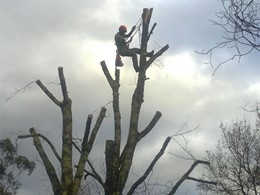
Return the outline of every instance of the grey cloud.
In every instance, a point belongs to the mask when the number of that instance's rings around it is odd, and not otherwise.
[[[144,151],[151,149],[151,156],[145,157],[151,159],[166,137],[175,133],[185,122],[189,117],[187,130],[200,125],[198,132],[191,135],[189,140],[194,140],[199,136],[205,136],[209,141],[208,146],[214,146],[220,133],[218,127],[221,121],[228,122],[236,117],[246,115],[238,108],[247,100],[253,101],[259,98],[259,93],[248,90],[250,86],[259,80],[259,56],[256,52],[240,61],[240,65],[235,62],[222,66],[215,76],[211,76],[212,70],[209,65],[203,64],[205,57],[194,53],[194,51],[210,47],[221,39],[221,33],[216,27],[211,25],[208,19],[214,17],[214,11],[218,10],[218,2],[186,1],[166,1],[162,2],[154,1],[148,2],[132,1],[72,1],[38,1],[1,1],[0,24],[5,27],[0,29],[1,92],[1,137],[11,136],[15,138],[17,130],[23,133],[28,133],[28,129],[33,126],[56,142],[60,136],[61,120],[59,108],[51,102],[39,88],[34,84],[23,93],[17,95],[6,104],[5,100],[16,88],[20,88],[32,81],[40,79],[58,98],[62,98],[59,86],[53,83],[58,83],[57,66],[63,66],[70,96],[73,102],[74,126],[74,136],[82,136],[87,115],[92,113],[96,117],[100,106],[105,105],[112,100],[110,89],[99,65],[102,49],[106,47],[113,48],[113,36],[120,24],[124,24],[130,27],[137,22],[144,7],[154,7],[152,22],[158,22],[157,26],[151,38],[150,49],[155,46],[154,40],[162,46],[169,43],[170,49],[160,59],[163,64],[166,58],[175,56],[184,52],[190,53],[195,65],[193,74],[181,77],[167,71],[166,67],[160,69],[153,64],[147,74],[150,78],[146,84],[145,100],[141,114],[140,129],[144,128],[150,121],[157,110],[161,111],[163,115],[155,128],[140,145],[140,152],[135,155],[137,160],[134,169],[139,172],[146,168],[141,159]],[[131,59],[123,58],[125,66],[121,68],[121,85],[120,92],[123,123],[123,135],[127,135],[130,103],[136,77],[132,68]],[[167,154],[157,166],[154,175],[164,176],[163,181],[180,176],[189,166],[188,161],[181,166],[178,160]],[[112,137],[113,118],[111,105],[107,105],[107,116],[97,138],[95,149],[91,155],[92,160],[104,158],[104,141]],[[42,166],[32,175],[38,179],[24,178],[24,184],[19,194],[34,194],[40,192],[44,194],[44,187],[39,180],[44,177],[45,173]],[[24,153],[35,159],[37,155],[31,141],[24,140],[21,144]],[[188,194],[194,194],[195,184],[186,181],[178,194],[185,194],[185,189],[189,188]],[[114,52],[107,51],[104,55],[112,62],[107,64],[113,75]],[[167,152],[181,153],[181,149],[177,149],[176,143],[172,142]],[[178,170],[170,172],[162,167],[169,166],[171,170],[173,165],[178,166]],[[199,155],[203,150],[202,146],[196,146],[193,151]],[[131,46],[138,45],[138,35]],[[220,51],[218,58],[228,54]],[[198,78],[204,79],[208,82],[204,85]],[[95,43],[101,47],[96,49]]]

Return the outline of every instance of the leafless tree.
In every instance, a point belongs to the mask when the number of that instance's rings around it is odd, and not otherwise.
[[[221,65],[230,61],[236,59],[240,60],[241,57],[247,55],[253,51],[260,51],[260,0],[220,0],[222,4],[222,10],[216,13],[217,20],[211,20],[212,23],[218,26],[224,30],[223,39],[220,43],[218,43],[213,47],[206,51],[198,52],[205,55],[209,55],[209,63],[212,67],[215,72]],[[214,61],[216,57],[215,52],[224,48],[230,49],[232,54],[229,58],[225,59],[219,63],[215,64]]]
[[[30,128],[30,135],[22,135],[18,138],[27,138],[32,137],[36,148],[41,158],[52,185],[53,191],[55,195],[74,195],[78,194],[84,174],[87,179],[90,177],[96,181],[92,183],[88,183],[90,187],[93,184],[98,186],[97,189],[103,189],[103,193],[107,195],[121,195],[125,189],[126,183],[128,179],[137,145],[147,134],[151,132],[163,114],[156,110],[154,116],[144,129],[140,130],[138,125],[140,117],[140,113],[144,99],[145,82],[147,81],[146,72],[150,65],[169,48],[168,44],[163,47],[148,59],[146,55],[147,53],[147,47],[149,39],[156,25],[156,22],[149,31],[149,26],[153,10],[145,8],[142,14],[142,25],[141,50],[139,65],[140,69],[138,73],[138,77],[135,89],[132,97],[131,110],[127,141],[123,147],[121,142],[122,138],[121,131],[122,131],[119,93],[120,83],[120,69],[115,68],[115,76],[113,77],[107,67],[105,60],[100,63],[103,72],[112,91],[112,104],[114,116],[114,138],[106,141],[105,148],[105,176],[99,173],[88,157],[92,149],[95,139],[105,115],[106,108],[102,107],[98,118],[91,132],[92,115],[88,116],[84,135],[79,145],[74,140],[72,136],[72,113],[71,106],[72,102],[68,95],[65,79],[62,66],[58,69],[63,100],[59,100],[46,88],[40,80],[35,81],[45,94],[61,109],[63,125],[62,130],[62,155],[58,154],[54,146],[44,135],[37,133],[35,128]],[[126,194],[130,195],[135,193],[135,191],[140,185],[144,183],[165,151],[173,136],[169,136],[165,140],[161,148],[147,167],[143,174],[134,182]],[[43,140],[50,146],[61,166],[61,178],[59,178],[54,167],[44,149],[40,141]],[[187,179],[193,180],[199,182],[209,182],[189,177],[189,175],[198,164],[209,164],[206,161],[196,160],[189,170],[183,176],[170,191],[170,194],[174,194],[183,181]],[[80,154],[78,162],[73,165],[72,158],[73,146],[77,149]],[[90,193],[86,187],[86,193]],[[18,92],[24,90],[16,90]]]
[[[216,150],[208,152],[207,160],[211,165],[206,167],[207,173],[203,178],[211,181],[215,181],[218,185],[210,185],[203,183],[198,184],[199,188],[208,191],[213,192],[216,194],[243,195],[256,195],[260,193],[260,134],[259,113],[257,113],[257,122],[255,128],[251,127],[246,120],[240,121],[233,123],[231,127],[227,128],[222,125],[221,126],[223,134],[221,139],[216,147]]]

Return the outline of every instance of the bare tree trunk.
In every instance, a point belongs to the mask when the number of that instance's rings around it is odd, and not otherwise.
[[[62,102],[58,101],[46,87],[42,84],[40,80],[35,81],[39,86],[51,100],[61,108],[62,116],[62,146],[61,167],[61,193],[59,194],[66,195],[72,194],[73,175],[72,162],[72,119],[71,104],[71,100],[68,95],[67,88],[64,75],[63,72],[63,68],[59,66],[58,70],[63,98]]]
[[[116,68],[115,79],[113,80],[108,70],[104,61],[101,62],[102,69],[112,89],[113,95],[114,122],[115,124],[115,135],[114,140],[107,140],[106,145],[106,168],[107,172],[105,186],[105,195],[121,195],[127,181],[131,167],[134,154],[137,143],[147,134],[151,131],[161,116],[160,112],[156,113],[153,119],[146,129],[141,132],[138,131],[138,126],[140,113],[142,104],[144,101],[144,89],[146,78],[146,71],[156,58],[168,49],[168,45],[167,45],[159,51],[147,61],[146,57],[147,51],[147,45],[150,36],[155,26],[155,24],[150,33],[149,32],[149,25],[152,14],[152,9],[144,9],[142,16],[143,25],[142,30],[141,52],[140,59],[140,71],[139,71],[137,84],[132,99],[131,115],[130,120],[129,132],[126,145],[120,155],[121,141],[121,116],[119,106],[119,80],[120,72]]]
[[[62,157],[61,166],[62,174],[61,178],[62,188],[62,195],[67,195],[72,194],[73,185],[73,180],[72,159],[72,119],[71,104],[72,102],[68,95],[65,79],[64,77],[62,68],[59,68],[59,73],[60,81],[63,97],[64,98],[62,103],[61,104],[61,108],[63,121],[62,136]]]
[[[35,132],[37,131],[33,128],[30,129],[30,135],[17,136],[20,138],[24,138],[33,137],[34,144],[42,160],[47,173],[49,178],[55,195],[77,195],[83,175],[85,165],[88,159],[89,154],[92,149],[96,136],[100,127],[105,116],[106,109],[104,108],[101,109],[99,116],[91,132],[90,133],[90,128],[92,119],[92,115],[89,115],[81,148],[81,152],[79,160],[76,169],[75,175],[73,175],[72,152],[72,110],[71,108],[72,102],[68,95],[65,79],[63,72],[63,68],[59,66],[58,70],[60,81],[61,89],[63,97],[63,101],[57,100],[53,94],[44,86],[40,80],[35,81],[42,90],[52,101],[54,103],[61,108],[62,118],[62,153],[60,157],[52,143],[44,136]],[[61,179],[57,176],[56,171],[53,165],[45,152],[40,140],[40,137],[47,142],[60,163],[61,167]],[[102,183],[100,175],[94,174],[95,178]]]

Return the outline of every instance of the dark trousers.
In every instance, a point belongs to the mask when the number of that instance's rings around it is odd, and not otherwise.
[[[119,51],[119,53],[121,56],[125,56],[132,57],[133,65],[134,68],[137,73],[139,70],[137,55],[138,54],[140,54],[140,49],[136,48],[132,48],[130,49],[124,49]]]

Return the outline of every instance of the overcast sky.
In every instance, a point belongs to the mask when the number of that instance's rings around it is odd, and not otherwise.
[[[31,82],[39,79],[60,99],[61,93],[58,84],[58,67],[63,66],[70,97],[73,102],[73,124],[75,136],[82,137],[86,118],[88,114],[93,114],[96,118],[100,107],[105,105],[112,100],[111,91],[99,64],[101,60],[105,60],[109,69],[113,75],[116,48],[114,44],[114,35],[121,24],[125,25],[130,29],[140,19],[143,8],[154,8],[151,23],[158,22],[150,41],[149,50],[157,50],[168,43],[170,47],[148,71],[147,75],[150,79],[146,81],[145,98],[141,115],[140,129],[144,128],[151,119],[157,110],[162,112],[163,116],[153,131],[138,145],[132,172],[140,175],[149,161],[157,153],[166,137],[175,133],[187,122],[184,130],[188,130],[199,126],[197,130],[188,135],[188,146],[197,157],[203,159],[206,150],[212,149],[217,142],[221,133],[219,126],[221,122],[227,125],[239,118],[254,118],[253,114],[244,112],[239,108],[249,102],[254,102],[260,98],[259,63],[259,53],[253,53],[241,59],[240,64],[235,61],[224,65],[212,76],[213,69],[205,62],[209,59],[194,52],[209,48],[221,41],[222,30],[211,24],[208,19],[216,19],[214,13],[221,9],[219,0],[151,0],[147,1],[133,0],[90,0],[64,1],[36,0],[30,1],[0,0],[0,65],[1,129],[1,139],[8,137],[14,138],[19,134],[28,134],[29,127],[34,127],[40,132],[44,134],[60,148],[61,128],[61,114],[59,108],[51,102],[37,86],[33,84],[23,92],[12,98],[7,102],[6,98],[11,96],[14,91],[21,88]],[[171,179],[173,183],[189,168],[192,162],[180,159],[170,154],[185,155],[173,140],[163,157],[154,170],[153,177],[163,183]],[[137,76],[129,58],[122,58],[125,64],[121,69],[121,82],[120,93],[123,124],[123,134],[127,135],[129,112],[131,104],[131,96],[134,89]],[[39,162],[36,171],[29,177],[22,177],[22,187],[17,195],[43,195],[51,192],[45,171]],[[91,156],[91,160],[100,161],[104,158],[104,141],[113,137],[112,125],[113,115],[110,103],[107,107],[107,116],[97,138],[95,148]],[[33,160],[40,160],[31,139],[18,142],[22,153]],[[179,190],[177,194],[199,194],[194,183],[186,181]],[[227,49],[217,53],[216,61],[229,57],[231,53]],[[139,47],[139,36],[137,32],[131,47]],[[197,170],[196,175],[202,175]]]

